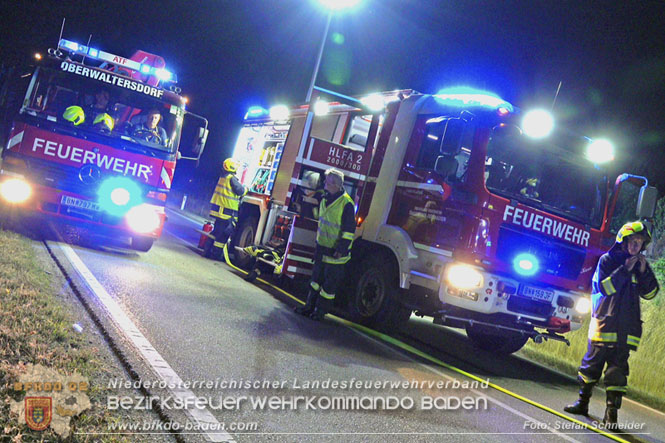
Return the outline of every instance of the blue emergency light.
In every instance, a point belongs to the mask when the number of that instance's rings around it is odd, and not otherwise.
[[[245,115],[245,119],[250,118],[258,118],[269,114],[268,110],[260,106],[251,106]]]
[[[115,216],[123,216],[129,209],[142,203],[142,192],[140,187],[133,181],[125,177],[111,177],[102,182],[98,190],[98,201],[103,210]]]
[[[532,254],[528,253],[521,253],[516,256],[513,261],[513,267],[517,273],[523,276],[533,276],[539,269],[539,262],[537,258]]]
[[[476,89],[469,87],[453,87],[440,90],[434,97],[448,105],[459,107],[479,106],[494,109],[501,109],[503,113],[514,111],[513,106],[493,93]]]

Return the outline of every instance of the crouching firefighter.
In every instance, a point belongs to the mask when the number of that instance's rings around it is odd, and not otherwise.
[[[610,430],[617,427],[618,410],[621,406],[622,398],[626,391],[629,371],[628,360],[630,350],[636,350],[639,344],[642,331],[640,316],[640,297],[648,301],[655,297],[659,289],[655,276],[642,252],[651,240],[651,235],[645,223],[637,221],[625,224],[617,234],[616,242],[608,252],[601,256],[592,280],[592,296],[593,308],[588,337],[588,349],[579,368],[578,377],[580,385],[579,398],[575,403],[564,408],[567,413],[588,415],[589,402],[594,385],[598,382],[605,365],[604,383],[606,387],[606,409],[603,422]]]
[[[296,308],[296,312],[309,317],[314,320],[321,320],[332,307],[339,283],[344,277],[344,266],[350,259],[350,249],[354,238],[355,228],[355,212],[354,203],[350,196],[346,193],[343,186],[344,174],[336,169],[329,169],[325,174],[324,196],[319,205],[318,216],[319,220],[317,233],[313,272],[305,306]]]
[[[227,158],[223,163],[223,172],[219,179],[212,197],[210,214],[214,219],[214,226],[211,234],[212,238],[208,238],[204,247],[204,257],[220,258],[224,246],[228,239],[232,237],[237,221],[238,217],[239,199],[248,192],[235,175],[237,168],[237,164],[232,158]]]

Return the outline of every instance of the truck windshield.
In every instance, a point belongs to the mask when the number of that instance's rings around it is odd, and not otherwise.
[[[178,145],[182,121],[182,110],[174,103],[169,103],[141,93],[72,74],[38,67],[28,92],[22,112],[65,125],[74,130],[86,133],[94,133],[98,136],[124,140],[123,146],[132,146],[140,151],[148,150],[173,153]],[[81,113],[72,106],[79,107],[84,116],[83,122],[77,115]]]
[[[487,189],[493,193],[566,218],[598,228],[602,222],[606,197],[607,183],[607,174],[576,153],[583,147],[582,142],[569,137],[553,140],[552,136],[547,141],[531,139],[523,135],[495,128],[488,147],[485,165],[485,180]]]

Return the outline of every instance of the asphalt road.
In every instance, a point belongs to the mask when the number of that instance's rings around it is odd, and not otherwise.
[[[143,254],[107,248],[72,247],[80,259],[182,380],[218,383],[211,388],[197,386],[190,388],[197,397],[228,398],[230,406],[239,399],[241,407],[207,408],[220,423],[255,423],[256,428],[243,432],[228,431],[236,441],[524,441],[609,441],[606,437],[575,426],[571,422],[491,388],[465,388],[454,383],[471,381],[458,373],[426,362],[328,318],[319,324],[292,313],[294,302],[262,285],[246,283],[240,274],[223,264],[202,258],[197,249],[199,223],[170,210],[165,232],[149,253]],[[463,335],[413,316],[399,339],[448,363],[557,411],[577,397],[574,381],[516,356],[500,358],[473,348]],[[665,437],[665,415],[628,401],[620,411],[620,421],[643,427],[621,437],[631,441],[663,441]],[[327,386],[308,387],[306,383],[330,381],[342,384],[352,380],[382,384],[355,388]],[[452,407],[457,399],[467,399],[469,409],[427,409],[428,398],[440,397],[437,405]],[[329,407],[334,398],[348,400],[353,397],[363,398],[363,406]],[[592,415],[603,416],[604,394],[598,390],[593,397]],[[252,400],[276,396],[275,409],[250,404]],[[313,403],[300,402],[295,409],[286,400],[295,396],[315,398]],[[228,387],[230,383],[269,383],[272,387]],[[401,403],[396,409],[381,408],[382,400]],[[187,440],[204,441],[202,434],[182,434]],[[406,382],[410,386],[391,387],[390,383]],[[155,378],[145,369],[142,378]]]

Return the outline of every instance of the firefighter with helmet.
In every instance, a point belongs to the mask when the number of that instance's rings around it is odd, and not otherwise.
[[[223,163],[223,172],[218,181],[213,195],[211,199],[211,207],[210,214],[214,219],[214,227],[211,233],[212,238],[208,238],[204,247],[204,256],[217,258],[221,257],[221,253],[224,246],[227,241],[232,235],[238,219],[239,199],[248,192],[235,175],[238,167],[237,163],[231,158],[227,158]]]
[[[604,383],[606,387],[606,407],[604,422],[609,429],[617,428],[617,417],[623,396],[626,391],[629,370],[628,361],[630,350],[636,350],[640,342],[642,330],[642,323],[640,319],[640,297],[648,301],[655,297],[659,289],[655,276],[642,252],[651,240],[651,235],[645,222],[637,221],[623,225],[616,237],[616,242],[608,252],[601,256],[592,280],[592,298],[593,308],[588,337],[588,349],[578,370],[578,380],[580,385],[579,398],[574,404],[566,406],[564,410],[569,413],[587,415],[593,388],[598,381],[605,366]]]
[[[334,169],[329,169],[326,173],[324,189],[325,193],[319,205],[318,215],[319,219],[317,231],[313,273],[311,278],[309,292],[304,306],[296,308],[296,312],[317,321],[323,319],[325,315],[332,307],[340,281],[344,279],[344,266],[351,258],[350,253],[355,231],[355,212],[354,203],[343,187],[344,175],[341,171]]]

